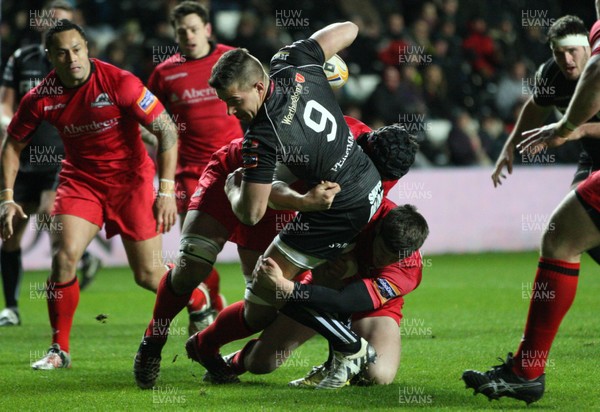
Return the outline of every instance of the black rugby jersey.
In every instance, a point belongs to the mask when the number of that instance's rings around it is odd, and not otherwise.
[[[296,42],[279,50],[271,60],[270,71],[271,86],[270,93],[245,134],[243,147],[244,161],[244,181],[259,183],[271,183],[276,162],[284,163],[297,178],[305,181],[311,187],[324,180],[340,183],[342,191],[336,195],[332,208],[344,208],[357,203],[362,198],[369,195],[380,179],[378,172],[368,157],[355,142],[323,71],[324,57],[322,49],[315,40],[309,39]]]
[[[560,70],[558,64],[551,58],[541,65],[535,75],[535,85],[533,91],[533,98],[535,103],[540,106],[555,106],[558,111],[564,115],[574,93],[578,80],[570,80],[566,78]],[[591,161],[593,170],[600,170],[600,139],[592,138],[583,138],[579,141],[582,148],[582,153],[580,157],[580,163]],[[600,122],[600,114],[597,114],[588,121],[593,122]]]
[[[17,106],[25,94],[47,76],[52,69],[51,64],[47,58],[42,45],[32,45],[18,49],[8,60],[2,78],[2,86],[15,89],[15,99]],[[21,153],[19,171],[42,173],[55,172],[60,169],[60,163],[64,156],[63,144],[56,129],[44,120],[32,135],[29,145]],[[17,108],[12,108],[14,112]]]

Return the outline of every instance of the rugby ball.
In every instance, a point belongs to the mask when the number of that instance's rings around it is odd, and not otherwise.
[[[330,85],[333,89],[337,89],[343,86],[347,82],[349,74],[347,65],[342,58],[336,54],[323,64],[323,69],[325,74]]]

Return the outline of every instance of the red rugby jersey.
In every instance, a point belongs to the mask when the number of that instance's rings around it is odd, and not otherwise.
[[[164,109],[159,100],[133,74],[96,59],[91,59],[91,72],[87,82],[75,88],[67,88],[62,85],[54,70],[37,86],[24,96],[19,107],[8,128],[8,133],[18,141],[26,141],[44,119],[56,127],[64,143],[65,153],[63,168],[71,168],[79,169],[100,178],[106,177],[138,168],[149,155],[141,139],[139,123],[146,125],[153,121]]]
[[[194,60],[180,54],[176,54],[157,66],[149,78],[148,85],[149,89],[164,103],[178,127],[180,140],[179,147],[178,172],[184,171],[187,166],[196,167],[203,167],[209,162],[211,155],[232,140],[244,136],[238,119],[227,114],[227,107],[225,103],[218,99],[216,92],[208,83],[212,68],[221,55],[232,48],[228,46],[217,44],[206,57]]]

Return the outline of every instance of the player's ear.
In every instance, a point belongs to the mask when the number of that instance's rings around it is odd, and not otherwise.
[[[210,23],[206,23],[205,26],[205,34],[207,38],[210,38],[212,34],[212,24]]]

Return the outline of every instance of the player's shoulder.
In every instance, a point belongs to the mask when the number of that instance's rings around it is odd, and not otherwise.
[[[97,75],[100,81],[110,83],[117,86],[127,86],[129,82],[137,80],[140,81],[134,74],[109,63],[98,59],[93,58],[89,60],[94,66],[94,71]]]
[[[364,123],[357,119],[350,116],[345,115],[344,118],[347,124],[355,139],[361,134],[370,132],[372,129]]]
[[[220,57],[222,55],[228,51],[236,49],[236,47],[231,46],[219,43],[217,43],[214,48],[213,53],[215,55]]]
[[[537,70],[535,77],[537,81],[544,79],[552,80],[557,78],[557,76],[561,76],[562,74],[559,67],[554,58],[550,58],[540,65]]]
[[[30,59],[37,58],[44,55],[43,47],[39,44],[34,44],[32,45],[28,45],[20,48],[15,51],[12,56],[15,60],[20,62],[24,62]]]
[[[180,54],[182,53],[175,53],[157,65],[154,71],[160,73],[181,67],[186,61],[185,57]]]

